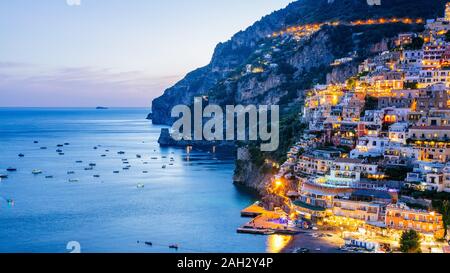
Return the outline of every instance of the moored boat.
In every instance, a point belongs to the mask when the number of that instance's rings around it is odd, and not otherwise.
[[[41,174],[42,174],[42,171],[38,169],[34,169],[33,171],[32,169],[32,174],[36,175]]]

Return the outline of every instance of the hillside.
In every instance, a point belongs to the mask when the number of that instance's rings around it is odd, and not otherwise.
[[[173,106],[179,104],[191,104],[194,96],[207,95],[211,97],[211,101],[222,104],[229,103],[251,103],[258,104],[277,103],[287,107],[294,101],[301,99],[303,90],[316,83],[323,83],[327,81],[339,81],[354,73],[357,62],[390,47],[391,38],[402,32],[421,29],[423,22],[403,22],[355,25],[350,23],[359,20],[386,18],[432,18],[440,16],[446,2],[442,0],[382,0],[381,6],[368,6],[366,0],[301,0],[290,4],[285,8],[266,16],[245,30],[236,34],[228,41],[217,46],[209,64],[190,73],[182,80],[164,92],[162,96],[154,100],[152,104],[153,120],[154,124],[171,124],[170,112]],[[354,61],[339,67],[329,65],[335,60],[344,57],[351,57]],[[287,33],[289,27],[301,28],[298,32]],[[318,25],[308,25],[308,30],[301,27],[308,24],[320,24]],[[340,24],[330,24],[336,21]]]

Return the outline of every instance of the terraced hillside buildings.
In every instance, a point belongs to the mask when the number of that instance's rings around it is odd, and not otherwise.
[[[298,187],[294,192],[290,189],[289,196],[293,201],[290,205],[298,214],[325,224],[371,231],[377,234],[390,234],[398,237],[400,232],[407,229],[414,229],[431,240],[443,237],[445,228],[442,215],[432,205],[433,201],[426,198],[414,199],[407,193],[416,192],[450,193],[450,3],[446,6],[445,17],[426,21],[425,30],[420,33],[404,33],[398,36],[393,48],[361,63],[358,73],[344,84],[319,85],[308,91],[301,119],[308,126],[300,141],[288,152],[288,158],[273,181],[297,181]],[[336,60],[333,65],[338,66],[346,60]]]

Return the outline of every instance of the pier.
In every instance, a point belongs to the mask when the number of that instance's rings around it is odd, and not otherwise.
[[[290,227],[286,224],[280,223],[276,221],[286,216],[283,212],[277,212],[265,210],[265,209],[257,204],[254,204],[246,208],[241,211],[241,216],[246,217],[254,217],[252,220],[243,225],[239,228],[237,230],[238,233],[256,234],[263,235],[279,234],[286,235],[295,235],[302,232],[302,230],[298,228],[294,227]]]

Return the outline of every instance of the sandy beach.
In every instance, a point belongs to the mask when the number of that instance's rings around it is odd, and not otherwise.
[[[295,252],[298,248],[305,248],[309,249],[310,253],[346,253],[338,248],[344,244],[344,240],[340,236],[339,232],[331,231],[304,231],[306,232],[295,235],[291,241],[280,253],[291,253]],[[322,237],[313,238],[313,234],[318,235],[323,234]]]

